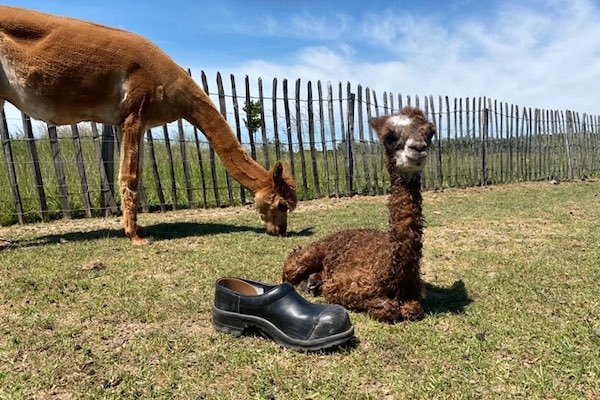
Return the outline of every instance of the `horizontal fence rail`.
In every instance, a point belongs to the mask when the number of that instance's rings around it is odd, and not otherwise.
[[[548,110],[523,107],[483,97],[471,98],[412,96],[377,91],[359,86],[295,80],[251,81],[247,75],[241,83],[232,74],[228,83],[218,74],[212,85],[203,71],[199,82],[231,125],[238,139],[257,162],[269,169],[277,160],[285,160],[296,180],[299,198],[305,200],[323,197],[386,194],[389,186],[380,145],[368,122],[371,117],[393,114],[405,106],[414,106],[423,110],[437,129],[431,154],[423,174],[423,189],[432,190],[525,181],[580,179],[597,174],[600,170],[599,117],[568,110]],[[32,120],[24,113],[14,117],[2,110],[0,128],[3,151],[0,157],[0,224],[5,225],[30,221],[119,214],[119,193],[114,184],[118,164],[120,134],[114,127],[92,123],[56,127]],[[142,211],[221,206],[246,204],[252,195],[231,178],[200,130],[184,120],[146,131],[140,205]]]

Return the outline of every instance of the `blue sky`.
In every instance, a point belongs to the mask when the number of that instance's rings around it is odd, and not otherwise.
[[[217,71],[238,76],[262,77],[266,81],[276,78],[351,82],[376,89],[410,94],[459,97],[484,96],[523,106],[557,109],[570,109],[600,115],[600,0],[544,0],[352,1],[274,0],[238,1],[146,0],[58,1],[54,0],[16,1],[7,0],[7,4],[89,20],[139,33],[153,41],[180,64],[198,74],[202,68],[212,77]]]

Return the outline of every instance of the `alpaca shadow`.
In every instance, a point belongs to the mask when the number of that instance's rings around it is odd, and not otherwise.
[[[427,283],[425,285],[426,291],[426,295],[423,301],[423,304],[426,314],[442,314],[444,313],[459,314],[465,313],[465,307],[474,301],[469,297],[464,283],[462,280],[458,280],[448,288],[437,286]]]
[[[212,223],[175,222],[173,223],[162,223],[146,226],[141,229],[142,235],[151,241],[156,241],[222,234],[244,232],[252,232],[263,235],[266,234],[264,228],[260,227]],[[72,232],[42,236],[27,242],[13,244],[17,247],[29,247],[66,242],[71,242],[90,241],[111,238],[125,238],[124,230],[120,229],[102,229],[80,232]],[[314,235],[312,227],[296,232],[288,232],[287,236],[293,237],[295,236],[304,237]]]
[[[255,227],[236,225],[230,225],[215,223],[201,223],[178,222],[174,223],[161,223],[144,227],[142,233],[151,240],[162,240],[179,239],[188,237],[203,236],[229,233],[252,232],[263,235],[266,235],[264,227]],[[296,232],[288,232],[287,237],[305,237],[314,235],[312,227]]]

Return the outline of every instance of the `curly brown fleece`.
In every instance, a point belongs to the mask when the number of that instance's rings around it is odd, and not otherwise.
[[[295,250],[288,256],[283,271],[283,280],[297,285],[303,281],[322,281],[322,293],[328,302],[337,303],[356,311],[368,311],[373,318],[389,322],[420,319],[424,313],[421,302],[422,282],[420,276],[420,261],[422,254],[422,242],[423,228],[420,168],[397,166],[398,149],[405,149],[409,138],[414,139],[410,144],[425,153],[430,145],[435,130],[419,109],[404,108],[399,115],[410,118],[411,124],[404,126],[389,120],[389,116],[369,121],[380,137],[385,149],[386,162],[391,181],[391,192],[388,203],[389,213],[389,228],[387,232],[370,229],[358,229],[342,231]]]

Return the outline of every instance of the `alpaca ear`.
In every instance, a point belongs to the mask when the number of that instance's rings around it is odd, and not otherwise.
[[[281,161],[277,161],[273,168],[273,182],[275,186],[276,187],[280,186],[284,178],[283,177],[283,173],[284,169],[283,164]]]
[[[384,127],[386,121],[388,120],[389,116],[384,116],[380,117],[376,117],[369,119],[369,123],[372,128],[377,132],[380,137],[382,137],[383,131],[383,125]]]
[[[285,200],[286,208],[290,211],[294,210],[297,204],[297,198],[295,184],[292,177],[287,174],[285,165],[282,161],[277,161],[272,170],[273,188],[275,192]]]
[[[376,117],[369,120],[369,123],[373,129],[377,132],[381,143],[388,145],[396,140],[395,136],[391,130],[383,128],[391,117],[389,116],[384,116],[380,117]]]

